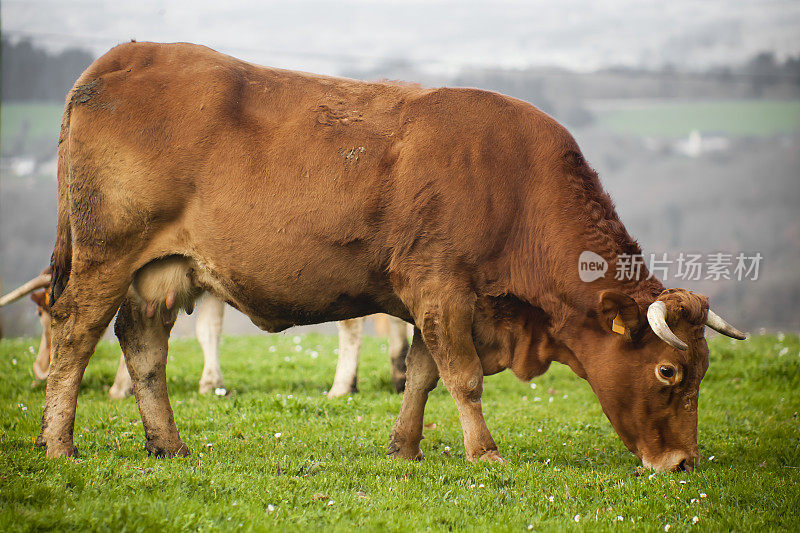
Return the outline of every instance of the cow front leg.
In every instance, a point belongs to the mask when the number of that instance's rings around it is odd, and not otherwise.
[[[333,385],[328,393],[329,398],[345,396],[357,392],[357,373],[364,326],[364,317],[336,322],[339,334],[339,353]]]
[[[454,295],[446,300],[434,297],[422,303],[421,312],[417,314],[424,340],[437,366],[439,373],[455,402],[458,411],[463,433],[466,457],[469,461],[481,460],[493,462],[503,462],[502,458],[484,420],[481,403],[483,374],[482,366],[472,340],[472,322],[474,311],[474,296],[465,294],[461,297]]]
[[[112,399],[123,399],[131,395],[133,391],[132,381],[126,363],[124,353],[121,353],[117,371],[114,382],[109,391],[109,397]]]
[[[145,449],[151,454],[158,456],[189,456],[189,449],[180,438],[175,422],[168,396],[166,377],[166,369],[169,334],[174,323],[174,317],[164,315],[163,310],[158,310],[152,317],[148,317],[143,304],[135,297],[129,296],[120,307],[114,329],[123,351],[132,382],[134,392],[142,420],[146,439]]]
[[[219,346],[224,315],[224,302],[209,293],[199,304],[196,326],[196,336],[204,355],[204,368],[199,384],[199,394],[204,394],[225,386],[219,360]]]
[[[400,412],[393,427],[388,454],[394,457],[410,460],[420,460],[424,457],[419,446],[422,437],[424,410],[430,391],[436,387],[439,377],[436,365],[423,341],[420,330],[415,327],[412,344],[405,359],[407,367],[405,388]]]

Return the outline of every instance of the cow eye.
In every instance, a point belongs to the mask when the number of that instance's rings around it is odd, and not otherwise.
[[[660,382],[671,386],[677,384],[681,379],[681,371],[673,365],[664,363],[666,364],[660,364],[656,366],[656,376]]]

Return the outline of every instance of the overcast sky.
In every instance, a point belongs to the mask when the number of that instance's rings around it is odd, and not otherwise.
[[[773,50],[780,56],[800,53],[800,0],[675,0],[652,2],[637,0],[578,0],[482,2],[456,1],[301,1],[288,3],[211,0],[146,0],[124,1],[102,0],[1,0],[2,34],[11,37],[30,36],[53,48],[84,44],[99,55],[115,44],[129,39],[198,42],[254,62],[334,74],[391,59],[408,59],[430,71],[453,71],[465,66],[492,66],[515,67],[555,65],[584,71],[614,65],[659,67],[667,62],[689,68],[742,62],[760,50]]]

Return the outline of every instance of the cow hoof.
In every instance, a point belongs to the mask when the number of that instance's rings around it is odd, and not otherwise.
[[[479,459],[481,461],[495,463],[506,463],[505,459],[501,456],[497,450],[489,450],[480,456]]]
[[[358,392],[357,388],[343,387],[333,387],[327,394],[327,398],[335,398],[347,396],[351,395]]]
[[[41,436],[37,441],[36,446],[41,447],[46,445],[46,456],[48,459],[57,458],[68,457],[79,458],[79,453],[77,448],[73,443],[68,443],[42,444]]]
[[[108,394],[110,399],[117,400],[123,399],[132,395],[132,387],[124,387],[119,385],[115,383],[109,390]]]
[[[148,440],[145,445],[145,448],[149,454],[158,457],[186,457],[190,456],[190,450],[186,444],[179,440],[175,443],[160,443],[154,440]]]
[[[400,444],[393,438],[387,450],[387,455],[393,458],[411,461],[422,461],[424,457],[419,445],[413,446]]]
[[[223,380],[219,379],[220,380],[201,380],[199,384],[199,393],[204,395],[213,392],[218,388],[224,388],[224,384]]]

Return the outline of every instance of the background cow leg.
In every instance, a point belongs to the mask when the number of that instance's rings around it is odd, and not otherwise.
[[[388,320],[389,346],[389,356],[390,360],[392,381],[396,392],[400,393],[404,390],[406,382],[406,356],[409,348],[407,328],[408,324],[404,321],[398,318],[389,316]]]
[[[201,346],[204,356],[204,367],[201,379],[199,383],[199,393],[205,394],[217,388],[224,387],[224,383],[219,358],[219,346],[224,314],[224,302],[208,293],[201,301],[198,307],[198,315],[196,325],[196,337]]]
[[[339,337],[339,355],[333,384],[328,394],[328,398],[339,397],[357,392],[357,372],[365,318],[356,318],[337,322]]]
[[[51,308],[51,358],[41,432],[36,442],[37,446],[46,446],[46,457],[78,456],[78,452],[73,443],[73,432],[79,387],[87,364],[94,351],[97,342],[111,321],[130,282],[121,262],[109,263],[98,263],[90,260],[84,261],[75,259],[70,277],[66,287]]]
[[[407,379],[400,412],[393,428],[388,454],[397,457],[409,460],[421,460],[423,456],[419,446],[422,436],[424,410],[428,397],[429,392],[435,388],[439,379],[439,375],[436,365],[422,339],[420,329],[414,328],[414,334],[411,347],[406,358],[407,368]]]
[[[40,311],[40,321],[42,325],[42,332],[38,354],[36,359],[33,364],[33,372],[36,379],[41,380],[46,380],[49,374],[51,345],[50,347],[51,327],[51,318],[49,312]]]
[[[189,449],[180,439],[169,400],[166,379],[166,369],[169,334],[174,323],[174,315],[167,316],[163,308],[159,309],[151,319],[147,317],[142,305],[134,298],[129,297],[124,301],[119,310],[114,330],[120,341],[130,374],[147,441],[145,447],[149,453],[159,456],[189,456]]]
[[[132,395],[132,382],[126,363],[124,353],[121,353],[118,368],[114,382],[109,391],[109,397],[112,399],[122,399]]]

